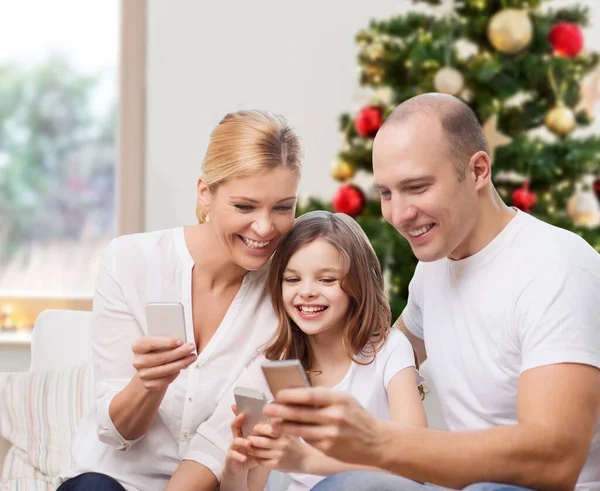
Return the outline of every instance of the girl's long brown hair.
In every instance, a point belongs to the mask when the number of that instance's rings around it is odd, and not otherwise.
[[[391,326],[391,312],[385,292],[382,270],[377,257],[365,233],[354,219],[344,214],[321,211],[315,211],[304,214],[297,219],[291,232],[278,248],[272,260],[269,276],[269,288],[273,306],[279,321],[278,331],[274,339],[265,350],[265,357],[270,360],[299,359],[307,371],[314,369],[314,360],[309,346],[307,337],[286,313],[283,302],[281,287],[284,271],[291,257],[297,250],[319,238],[326,240],[336,248],[342,256],[344,265],[344,275],[340,285],[350,298],[348,317],[343,334],[343,341],[349,356],[357,363],[365,365],[371,363],[383,345]],[[360,354],[371,358],[366,361],[361,361],[356,358]]]

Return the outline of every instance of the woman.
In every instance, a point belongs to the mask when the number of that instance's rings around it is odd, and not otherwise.
[[[222,423],[212,411],[246,365],[258,355],[259,348],[273,336],[277,323],[266,289],[266,266],[275,249],[293,226],[302,159],[301,140],[282,118],[258,111],[244,111],[227,115],[213,131],[203,165],[203,174],[198,182],[197,225],[122,237],[110,242],[98,275],[93,312],[94,368],[97,398],[95,412],[84,417],[73,447],[76,468],[61,474],[59,491],[96,490],[147,490],[182,487],[187,476],[194,476],[196,489],[215,489],[225,458],[228,445],[209,429]],[[144,307],[150,302],[181,302],[184,308],[189,344],[180,340],[148,336]]]

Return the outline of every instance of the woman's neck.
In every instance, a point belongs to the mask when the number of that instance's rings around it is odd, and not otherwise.
[[[232,261],[231,257],[226,254],[213,231],[210,227],[204,224],[184,227],[184,232],[186,245],[194,262],[194,267],[195,273],[199,273],[202,281],[203,285],[212,290],[226,290],[232,286],[240,283],[248,272]]]

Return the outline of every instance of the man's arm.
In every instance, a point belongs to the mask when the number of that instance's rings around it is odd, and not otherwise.
[[[205,466],[197,462],[190,460],[182,460],[177,469],[168,482],[164,491],[215,491],[219,483],[215,475]]]
[[[412,479],[454,488],[461,488],[477,482],[501,482],[545,491],[572,490],[586,458],[600,410],[600,370],[592,366],[575,364],[559,364],[530,369],[521,376],[518,394],[518,424],[477,431],[454,433],[407,426],[378,420],[367,413],[356,400],[344,394],[318,388],[285,390],[278,393],[277,404],[266,406],[265,414],[296,423],[283,423],[283,431],[301,437],[328,455],[340,460],[374,466]]]
[[[405,325],[403,321],[400,315],[392,327],[399,329],[407,338],[411,344],[417,356],[419,363],[423,363],[427,359],[427,354],[425,348],[424,340],[418,337],[411,333]]]

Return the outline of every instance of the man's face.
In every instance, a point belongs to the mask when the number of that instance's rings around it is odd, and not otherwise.
[[[380,130],[375,139],[373,150],[373,164],[375,184],[381,195],[382,215],[404,237],[408,240],[415,255],[421,261],[427,262],[458,254],[462,244],[466,241],[477,220],[478,212],[477,191],[469,167],[465,179],[459,180],[455,166],[452,162],[443,129],[436,119],[423,116],[414,116],[405,122],[389,125]]]

